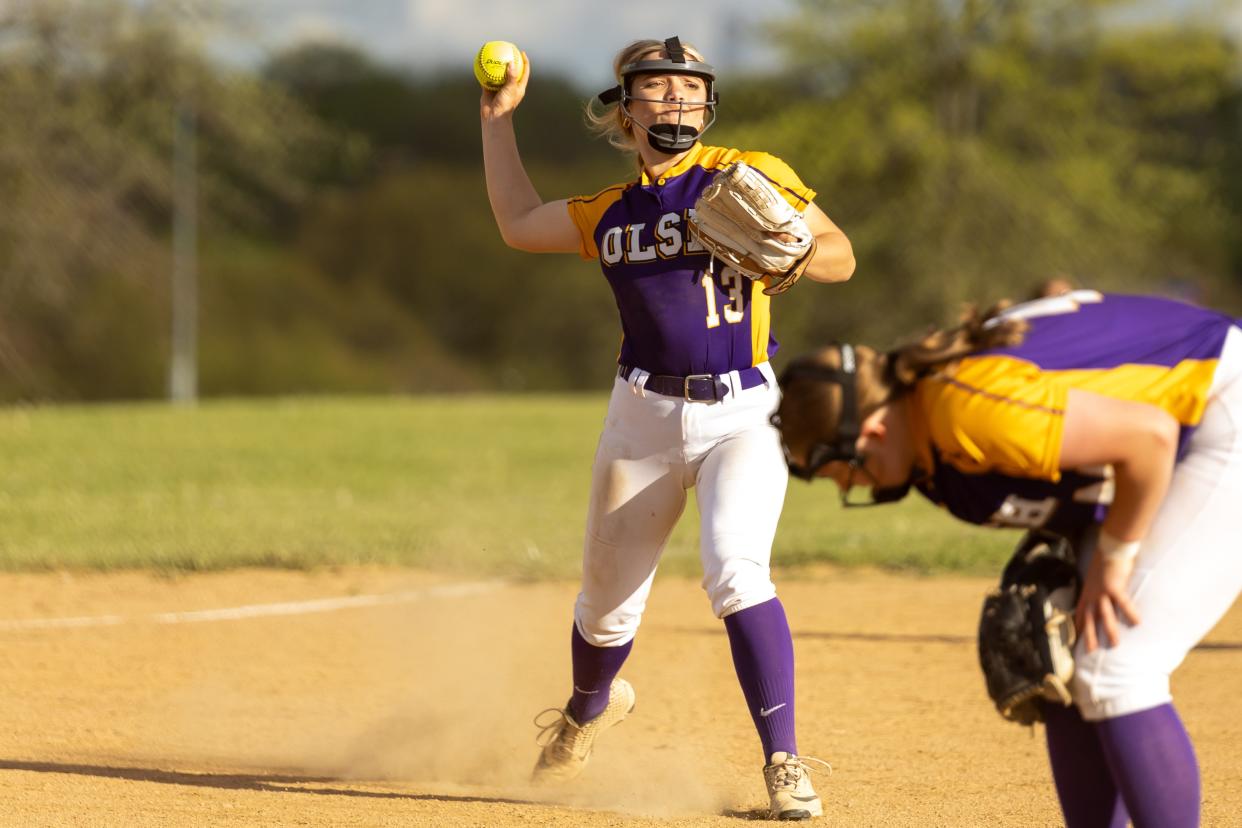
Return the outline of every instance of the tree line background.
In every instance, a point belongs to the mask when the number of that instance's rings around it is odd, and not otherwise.
[[[169,358],[174,113],[189,105],[197,124],[199,219],[199,376],[202,395],[605,388],[620,337],[615,308],[597,265],[571,256],[535,256],[506,249],[493,225],[482,174],[475,82],[464,54],[461,72],[414,76],[346,46],[306,45],[272,56],[253,70],[212,61],[203,33],[238,24],[231,19],[190,19],[170,5],[98,0],[0,0],[0,402],[165,397]],[[1144,26],[1109,23],[1129,2],[1075,0],[800,0],[790,18],[772,21],[767,33],[784,55],[777,70],[719,78],[722,103],[708,142],[770,151],[792,164],[854,244],[859,269],[846,286],[803,285],[773,304],[782,359],[832,337],[887,346],[934,323],[951,322],[964,302],[1026,297],[1040,281],[1062,275],[1083,286],[1170,294],[1242,313],[1242,52],[1219,21]],[[545,199],[589,193],[632,175],[632,162],[587,135],[581,106],[594,91],[540,72],[516,117],[519,142],[533,180]]]

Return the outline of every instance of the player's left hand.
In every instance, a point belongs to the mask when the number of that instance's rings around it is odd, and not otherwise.
[[[1120,638],[1118,611],[1132,627],[1140,623],[1139,614],[1127,591],[1128,584],[1134,565],[1134,558],[1106,560],[1102,554],[1095,554],[1092,559],[1075,613],[1075,624],[1081,635],[1087,652],[1093,652],[1099,644],[1096,624],[1102,625],[1110,646],[1116,646]]]

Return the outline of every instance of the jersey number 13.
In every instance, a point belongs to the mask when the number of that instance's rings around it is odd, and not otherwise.
[[[729,301],[723,308],[723,318],[726,323],[734,324],[744,320],[743,291],[743,283],[747,280],[741,274],[731,268],[726,268],[721,273],[720,279],[721,289],[726,295]],[[717,310],[716,287],[710,273],[704,271],[701,275],[701,283],[705,293],[707,309],[706,327],[710,329],[721,325],[721,315]]]

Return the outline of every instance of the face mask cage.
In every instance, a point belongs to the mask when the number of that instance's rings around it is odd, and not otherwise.
[[[714,87],[715,69],[709,64],[689,59],[678,37],[674,36],[664,41],[667,58],[632,62],[621,67],[622,84],[600,93],[597,98],[603,105],[617,103],[621,111],[635,126],[646,134],[650,145],[661,152],[672,154],[690,149],[698,139],[716,121],[716,109],[719,99]],[[700,101],[670,101],[637,97],[629,92],[634,76],[640,74],[671,74],[690,75],[703,79],[705,86],[705,99]],[[628,106],[633,101],[653,103],[677,108],[677,122],[672,124],[656,124],[649,128],[636,121],[630,113]],[[688,113],[706,107],[707,119],[701,130],[682,123]]]
[[[803,378],[835,383],[842,391],[841,411],[834,441],[818,440],[808,448],[806,464],[802,465],[794,458],[782,436],[781,443],[790,475],[811,483],[823,467],[832,462],[845,462],[848,467],[848,476],[841,490],[841,502],[844,507],[865,507],[894,502],[905,497],[911,487],[909,483],[894,487],[870,487],[870,499],[856,500],[851,498],[858,474],[862,471],[867,456],[857,451],[857,440],[861,432],[861,424],[857,398],[857,367],[855,350],[850,344],[840,344],[841,368],[837,369],[818,365],[793,366],[785,371],[779,380],[782,388],[794,379]],[[781,423],[779,413],[774,413],[769,420],[780,431]]]

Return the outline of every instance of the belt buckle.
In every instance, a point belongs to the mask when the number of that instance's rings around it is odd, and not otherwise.
[[[690,395],[690,384],[692,380],[707,380],[713,382],[713,392],[712,399],[716,400],[715,387],[715,375],[711,374],[695,374],[684,377],[683,396],[686,401],[695,401]]]

